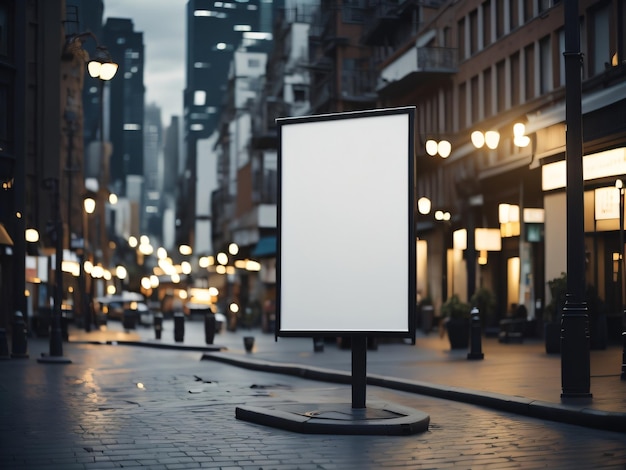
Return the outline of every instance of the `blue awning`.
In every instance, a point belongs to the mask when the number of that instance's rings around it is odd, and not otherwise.
[[[276,236],[269,236],[267,237],[262,237],[252,251],[251,255],[258,258],[276,256]]]

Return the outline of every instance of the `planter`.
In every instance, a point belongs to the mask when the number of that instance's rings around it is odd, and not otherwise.
[[[469,334],[470,326],[469,319],[451,319],[446,322],[446,329],[450,343],[451,349],[467,349],[469,345]]]

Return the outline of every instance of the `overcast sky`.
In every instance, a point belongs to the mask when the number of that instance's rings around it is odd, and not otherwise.
[[[172,115],[183,116],[183,95],[185,75],[185,12],[187,0],[104,0],[104,22],[108,17],[127,18],[132,19],[134,26],[134,31],[143,33],[145,51],[144,74],[144,83],[146,87],[146,103],[155,103],[161,107],[163,124],[169,125]]]

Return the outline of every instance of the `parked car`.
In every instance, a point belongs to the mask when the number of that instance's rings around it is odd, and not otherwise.
[[[124,292],[120,294],[96,298],[95,300],[98,305],[100,311],[107,319],[124,321],[125,318],[132,317],[130,324],[150,325],[153,324],[153,316],[142,294],[131,292]]]

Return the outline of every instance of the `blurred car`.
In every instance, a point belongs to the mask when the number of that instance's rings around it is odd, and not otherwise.
[[[132,316],[132,323],[137,323],[141,325],[153,325],[153,316],[142,294],[131,292],[124,292],[121,294],[102,297],[94,299],[98,304],[100,312],[108,319],[124,321],[125,317]]]

